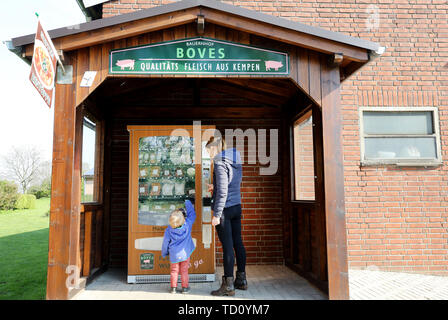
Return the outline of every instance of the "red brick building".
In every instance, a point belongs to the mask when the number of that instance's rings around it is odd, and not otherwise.
[[[249,264],[285,264],[315,283],[333,299],[348,299],[347,267],[448,275],[448,178],[445,160],[448,153],[448,48],[447,3],[440,1],[339,1],[254,1],[250,2],[187,0],[181,2],[141,0],[77,1],[90,21],[75,28],[60,28],[49,32],[57,48],[64,54],[69,75],[57,79],[55,105],[55,135],[53,155],[52,194],[47,294],[48,299],[68,298],[71,289],[64,285],[68,267],[74,267],[81,276],[92,277],[100,270],[140,263],[141,275],[166,266],[153,260],[157,239],[152,231],[161,232],[161,226],[137,222],[151,201],[158,201],[162,184],[156,169],[156,182],[148,183],[147,175],[154,164],[140,162],[140,141],[133,138],[139,130],[149,138],[158,130],[165,135],[170,125],[189,126],[200,118],[204,126],[214,126],[222,132],[239,129],[246,138],[236,144],[243,156],[242,211],[243,238]],[[143,49],[188,43],[193,38],[196,45],[220,44],[253,50],[262,50],[285,57],[283,74],[268,73],[268,58],[264,74],[212,74],[134,73],[147,65],[141,61],[134,71],[135,60],[167,60],[167,55],[125,56]],[[95,133],[94,203],[81,203],[80,187],[85,121]],[[195,207],[201,211],[201,253],[206,253],[210,269],[223,260],[216,236],[216,255],[206,238],[208,223],[205,201]],[[12,39],[9,49],[30,63],[33,55],[34,34]],[[257,133],[257,147],[266,146],[266,156],[277,148],[279,158],[268,163],[276,168],[275,174],[263,175],[259,172],[266,167],[250,138],[250,132]],[[192,170],[198,182],[191,191],[202,198],[202,169],[208,167],[203,162]],[[80,85],[96,70],[96,75],[89,85]],[[122,60],[114,60],[113,55],[124,53]],[[150,190],[155,199],[145,202]]]
[[[316,26],[381,43],[387,48],[383,55],[343,83],[342,92],[345,192],[349,268],[377,267],[382,270],[426,273],[442,275],[448,275],[448,167],[446,163],[432,166],[361,164],[360,107],[415,108],[435,107],[439,120],[435,125],[440,127],[441,154],[444,161],[448,154],[448,5],[445,1],[432,0],[424,1],[407,0],[403,1],[354,0],[326,1],[304,0],[281,0],[277,1],[223,1],[231,4]],[[129,0],[117,0],[104,2],[101,16],[108,17],[168,3],[173,1]],[[252,263],[277,263],[281,261],[281,254],[275,255],[282,247],[273,245],[271,258],[249,259]],[[264,241],[246,234],[250,252],[253,241]],[[262,190],[262,185],[253,185],[258,187],[257,191]]]
[[[231,4],[380,43],[387,48],[383,55],[343,83],[342,92],[344,158],[346,216],[348,239],[348,259],[350,268],[377,267],[382,270],[426,273],[442,275],[448,275],[448,168],[447,163],[429,166],[361,164],[360,107],[415,108],[435,107],[439,120],[435,125],[440,126],[441,156],[444,161],[448,154],[448,7],[446,1],[430,0],[382,1],[374,0],[364,1],[350,0],[328,1],[302,0],[281,0],[277,1],[222,1]],[[102,6],[102,17],[108,17],[168,3],[173,1],[131,0],[106,1]],[[280,246],[272,245],[270,257],[249,258],[250,263],[281,263]],[[266,191],[269,186],[254,184],[257,188],[255,193],[247,193],[244,197],[263,196],[261,190]],[[247,234],[246,240],[251,253],[251,244],[265,239]],[[243,191],[252,190],[246,187]]]

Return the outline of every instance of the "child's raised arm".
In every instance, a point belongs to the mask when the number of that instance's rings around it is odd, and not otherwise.
[[[196,217],[196,213],[193,205],[190,200],[185,200],[185,206],[187,214],[186,221],[190,226],[190,227],[192,226],[194,222]]]

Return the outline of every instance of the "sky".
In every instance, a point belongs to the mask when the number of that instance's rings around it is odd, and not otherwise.
[[[6,48],[3,42],[12,38],[35,33],[37,25],[36,11],[39,15],[43,26],[47,30],[63,27],[85,22],[85,17],[78,6],[76,0],[15,0],[13,1],[5,1],[6,7],[0,13],[0,152],[0,156],[6,155],[13,146],[19,147],[24,146],[35,146],[41,151],[43,160],[51,160],[52,152],[54,107],[50,109],[29,81],[30,66]]]

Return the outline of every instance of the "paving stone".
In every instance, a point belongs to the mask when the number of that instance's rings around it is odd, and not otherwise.
[[[111,269],[99,276],[83,290],[72,299],[93,300],[99,299],[110,300],[142,299],[149,300],[183,300],[187,299],[210,300],[269,299],[292,300],[317,300],[329,298],[317,288],[285,266],[279,265],[249,265],[246,270],[248,283],[248,290],[236,290],[235,297],[217,297],[211,296],[210,292],[219,288],[221,281],[222,267],[217,267],[216,281],[205,283],[190,283],[191,292],[187,294],[168,294],[169,283],[157,284],[126,284],[126,271],[121,269]],[[349,284],[350,298],[356,300],[448,300],[448,277],[442,277],[426,275],[366,270],[349,270]]]

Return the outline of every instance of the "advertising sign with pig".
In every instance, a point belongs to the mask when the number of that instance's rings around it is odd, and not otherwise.
[[[248,45],[202,37],[198,37],[126,48],[111,50],[110,59],[109,74],[231,74],[254,75],[289,75],[289,57],[287,53]]]

